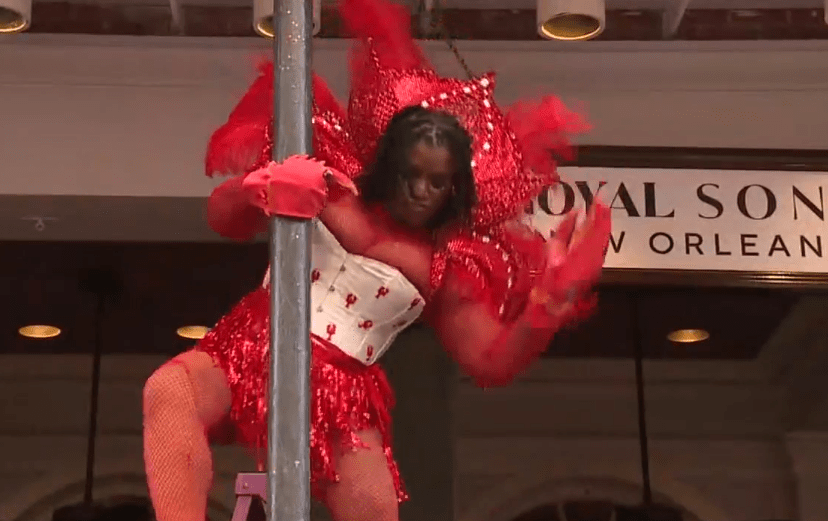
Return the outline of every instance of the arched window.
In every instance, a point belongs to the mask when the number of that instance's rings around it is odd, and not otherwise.
[[[117,496],[108,498],[104,504],[104,508],[100,521],[156,521],[151,503],[148,498],[136,496]]]
[[[52,521],[74,521],[91,519],[95,521],[156,521],[150,501],[145,497],[128,495],[130,496],[113,496],[100,501],[94,502],[90,508],[81,503],[66,505],[55,510],[52,516]]]
[[[678,508],[665,506],[653,507],[645,511],[638,507],[619,504],[615,502],[606,500],[571,500],[550,504],[546,504],[532,509],[516,517],[513,521],[694,521]]]

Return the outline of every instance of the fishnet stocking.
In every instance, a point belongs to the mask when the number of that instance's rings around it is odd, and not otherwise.
[[[148,380],[144,389],[144,456],[151,498],[158,521],[203,521],[206,517],[207,500],[212,482],[212,461],[207,432],[221,423],[230,411],[231,397],[226,376],[209,355],[200,351],[191,350],[180,355],[158,369]],[[341,481],[328,486],[325,500],[335,521],[398,521],[398,503],[394,483],[382,445],[382,437],[376,429],[357,433],[367,448],[344,449],[336,455],[335,465]]]
[[[338,483],[330,485],[326,492],[326,503],[335,521],[399,521],[398,512],[399,508],[394,483],[382,445],[382,438],[378,430],[368,430],[357,433],[361,440],[366,444],[368,448],[343,448],[336,460],[336,469],[340,479]]]
[[[212,481],[212,459],[206,432],[219,423],[229,412],[231,400],[230,392],[224,373],[206,353],[192,350],[184,353],[161,367],[149,378],[144,389],[144,454],[150,494],[158,521],[205,521],[207,500]]]

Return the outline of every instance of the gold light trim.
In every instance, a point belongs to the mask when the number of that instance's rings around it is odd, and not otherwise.
[[[254,29],[257,34],[263,37],[270,38],[274,38],[273,20],[273,16],[271,15],[255,21]]]
[[[587,40],[593,38],[598,35],[603,31],[603,25],[600,19],[584,14],[570,13],[561,13],[550,18],[541,24],[539,28],[542,36],[551,39],[569,41]]]
[[[61,334],[61,330],[55,326],[45,325],[30,325],[19,328],[18,333],[22,336],[35,339],[45,339],[57,337]]]
[[[667,335],[668,340],[677,343],[695,343],[704,341],[710,338],[710,333],[702,329],[681,329],[672,332]]]
[[[8,0],[4,1],[0,0],[0,30],[0,34],[6,34],[23,32],[29,27],[31,14],[31,0]]]
[[[273,0],[253,0],[253,18],[252,25],[255,32],[260,36],[267,38],[274,38],[275,33],[274,26],[274,14],[273,10],[274,6]],[[313,0],[311,8],[312,12],[312,35],[317,35],[320,29],[322,4],[321,0]]]
[[[177,329],[177,336],[188,339],[199,340],[203,338],[210,330],[207,326],[191,325],[189,326],[184,326]]]

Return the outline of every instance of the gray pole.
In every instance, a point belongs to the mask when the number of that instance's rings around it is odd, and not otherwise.
[[[267,512],[269,521],[308,521],[310,516],[309,411],[310,332],[310,222],[274,217],[270,226],[271,280],[271,364],[268,451],[267,463],[268,485]],[[311,109],[312,105],[311,70],[312,0],[274,0],[274,137],[273,160],[281,161],[292,155],[312,153]]]

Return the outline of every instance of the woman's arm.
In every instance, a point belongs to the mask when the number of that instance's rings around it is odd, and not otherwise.
[[[247,219],[242,200],[263,215],[278,215],[299,219],[319,218],[348,253],[368,257],[397,268],[416,286],[424,297],[428,298],[432,250],[430,241],[414,232],[409,232],[396,225],[381,211],[373,211],[362,202],[352,181],[344,174],[312,158],[304,156],[293,156],[280,163],[272,162],[224,189],[218,202],[238,213],[241,222],[253,226]],[[238,233],[236,226],[242,227],[234,221],[231,231]],[[224,228],[231,227],[222,221]],[[224,213],[216,210],[217,215]]]
[[[430,274],[433,249],[428,238],[403,229],[391,222],[387,216],[367,208],[356,193],[356,188],[347,176],[311,158],[294,156],[280,164],[271,163],[244,176],[231,178],[215,189],[208,201],[208,220],[212,228],[223,236],[238,240],[246,240],[267,229],[267,215],[280,215],[305,220],[317,216],[348,252],[377,260],[399,269],[418,289],[425,298],[430,296]]]
[[[519,232],[509,234],[511,247],[520,252],[524,262],[523,270],[509,281],[503,275],[509,267],[501,264],[503,253],[491,244],[477,243],[486,251],[476,259],[479,267],[486,265],[490,276],[470,273],[469,263],[464,263],[462,258],[449,259],[439,291],[432,292],[432,274],[434,250],[430,242],[403,232],[386,218],[366,208],[359,198],[348,192],[331,193],[320,219],[349,252],[378,260],[397,268],[417,287],[428,302],[426,320],[435,330],[440,341],[462,368],[482,386],[501,386],[507,384],[537,358],[548,346],[555,333],[564,326],[580,318],[593,308],[593,295],[585,293],[599,278],[610,231],[610,211],[598,203],[582,226],[576,229],[574,216],[563,222],[548,241],[535,234],[528,236]],[[572,298],[577,294],[587,298]]]
[[[507,385],[541,355],[548,347],[553,337],[561,328],[587,314],[593,303],[591,299],[575,303],[561,303],[554,305],[546,305],[528,298],[526,306],[514,320],[507,322],[498,318],[485,303],[477,302],[462,297],[462,289],[454,287],[449,283],[441,292],[439,303],[435,308],[440,311],[429,314],[428,321],[435,330],[440,341],[466,374],[472,377],[480,387],[494,387]]]
[[[457,362],[463,371],[474,379],[480,387],[506,386],[514,377],[525,369],[549,344],[557,329],[556,324],[551,324],[547,327],[533,327],[530,318],[533,310],[528,307],[516,320],[506,323],[497,318],[486,303],[473,301],[462,296],[462,288],[455,287],[451,281],[439,293],[439,302],[434,309],[439,311],[430,313],[429,322],[435,330],[440,341]]]
[[[318,217],[349,253],[366,257],[382,262],[399,270],[418,290],[427,301],[431,294],[431,286],[430,282],[433,247],[428,239],[400,228],[381,212],[374,211],[367,207],[357,195],[341,190],[331,191],[327,204]]]
[[[588,291],[599,277],[610,230],[609,210],[599,206],[589,217],[585,225],[576,230],[573,219],[564,222],[553,237],[544,244],[546,266],[527,284],[507,285],[507,291],[498,290],[495,283],[476,289],[468,285],[468,268],[456,262],[448,266],[441,289],[434,297],[428,319],[441,342],[458,362],[462,369],[482,387],[501,386],[509,383],[545,350],[556,332],[566,325],[580,318],[593,307],[594,299]],[[495,268],[487,279],[494,280],[500,270]],[[506,299],[497,296],[506,293]],[[529,265],[524,271],[534,269]]]
[[[609,233],[609,215],[597,222],[594,216],[576,235],[594,237],[591,241],[573,240],[574,220],[565,221],[548,243],[541,242],[545,265],[533,279],[534,286],[519,283],[515,286],[494,283],[480,291],[469,288],[468,266],[460,262],[449,263],[439,291],[432,295],[432,275],[434,250],[429,240],[401,229],[384,216],[371,210],[346,185],[327,179],[327,189],[318,181],[325,176],[320,166],[311,160],[298,159],[283,168],[273,167],[251,173],[246,179],[234,178],[215,190],[210,206],[211,224],[225,236],[239,238],[251,235],[266,224],[264,213],[276,213],[283,202],[291,212],[300,207],[302,211],[319,205],[318,216],[347,251],[383,262],[398,269],[414,284],[429,303],[427,320],[435,329],[439,339],[466,372],[484,386],[505,385],[530,364],[548,345],[553,335],[578,308],[568,304],[562,293],[574,286],[591,284],[598,275],[603,261],[603,247],[595,244],[605,243]],[[280,200],[280,195],[294,194],[303,186],[310,189],[306,201]],[[500,253],[492,250],[479,259],[485,264],[500,257]],[[505,267],[495,266],[490,272],[494,280],[504,273]],[[507,303],[507,313],[500,313],[496,307],[501,303]],[[547,305],[548,301],[564,303],[559,305]],[[508,293],[510,298],[496,297]],[[530,294],[541,297],[530,300]]]

